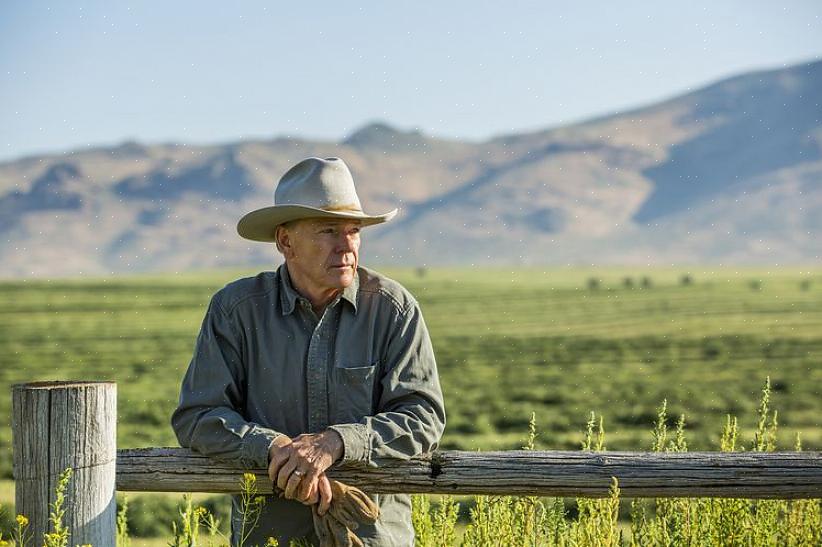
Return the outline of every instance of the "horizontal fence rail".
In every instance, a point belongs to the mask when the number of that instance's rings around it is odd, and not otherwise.
[[[822,452],[723,453],[717,452],[658,453],[561,451],[520,451],[497,452],[445,451],[406,461],[395,461],[375,467],[349,467],[329,470],[328,475],[373,493],[414,493],[524,495],[568,497],[606,497],[615,476],[622,497],[699,497],[781,499],[822,498]],[[231,462],[219,461],[180,448],[144,448],[117,450],[116,490],[125,491],[156,491],[238,493],[243,469]],[[271,484],[264,469],[252,470],[258,478],[258,490],[262,493],[271,493]]]
[[[822,452],[740,453],[693,452],[687,453],[665,453],[548,451],[469,452],[445,451],[409,460],[384,462],[378,467],[331,468],[329,475],[373,493],[433,493],[600,497],[607,496],[614,476],[624,497],[822,498]],[[16,509],[29,517],[31,537],[42,537],[49,524],[49,511],[61,473],[67,468],[73,471],[67,494],[68,504],[65,520],[71,533],[70,544],[115,545],[115,490],[238,493],[243,470],[234,462],[220,462],[184,449],[170,448],[116,449],[116,384],[105,382],[42,382],[12,386],[13,461]],[[271,493],[271,484],[264,469],[255,470],[259,492]]]

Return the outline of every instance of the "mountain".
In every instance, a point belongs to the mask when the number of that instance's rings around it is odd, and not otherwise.
[[[307,156],[342,156],[353,171],[366,211],[380,213],[400,206],[398,219],[364,232],[364,262],[374,264],[633,264],[714,262],[748,264],[819,263],[822,243],[822,61],[780,69],[743,74],[652,105],[567,126],[473,142],[433,138],[418,130],[405,131],[380,122],[368,124],[338,143],[280,138],[207,146],[126,142],[118,146],[25,158],[0,164],[0,277],[59,276],[144,271],[178,271],[240,265],[271,265],[279,261],[273,246],[241,240],[235,233],[236,221],[247,211],[270,204],[277,179],[294,163]]]

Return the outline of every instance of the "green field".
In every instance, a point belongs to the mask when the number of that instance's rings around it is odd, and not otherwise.
[[[773,384],[773,406],[779,410],[781,448],[791,448],[798,430],[807,449],[822,449],[822,268],[751,269],[686,267],[663,269],[601,268],[410,270],[386,270],[418,296],[433,338],[448,410],[444,448],[506,449],[520,446],[532,410],[537,413],[539,449],[577,448],[590,411],[604,415],[609,449],[648,449],[656,407],[667,397],[671,416],[686,413],[690,449],[716,449],[725,413],[739,415],[743,429],[752,432],[759,391],[768,375]],[[168,422],[209,296],[224,284],[248,272],[219,272],[210,274],[125,277],[106,279],[0,282],[0,406],[6,426],[0,432],[0,476],[11,477],[9,386],[19,382],[54,379],[116,380],[119,388],[119,447],[172,445],[176,442]],[[681,277],[689,273],[692,283],[683,284]],[[598,279],[598,288],[590,288],[590,279]]]

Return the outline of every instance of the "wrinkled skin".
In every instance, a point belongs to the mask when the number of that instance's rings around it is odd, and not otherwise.
[[[315,312],[319,317],[326,305],[332,301],[340,291],[353,283],[358,265],[360,242],[360,222],[355,220],[327,219],[303,219],[277,227],[276,238],[278,248],[283,254],[293,286],[299,293],[310,301]]]
[[[269,461],[268,474],[272,481],[282,492],[287,499],[293,499],[307,505],[319,504],[318,511],[321,516],[328,510],[332,499],[332,488],[324,471],[343,455],[343,446],[341,437],[333,429],[316,434],[304,434],[291,439],[284,435],[276,437],[269,450]]]

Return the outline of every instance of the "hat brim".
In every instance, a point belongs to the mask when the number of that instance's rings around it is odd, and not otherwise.
[[[363,213],[330,211],[313,207],[297,205],[276,205],[255,210],[242,217],[237,225],[237,232],[242,237],[253,241],[268,242],[275,242],[275,230],[278,225],[295,220],[309,218],[326,218],[360,220],[363,227],[389,221],[398,213],[396,208],[384,214],[374,216]]]

